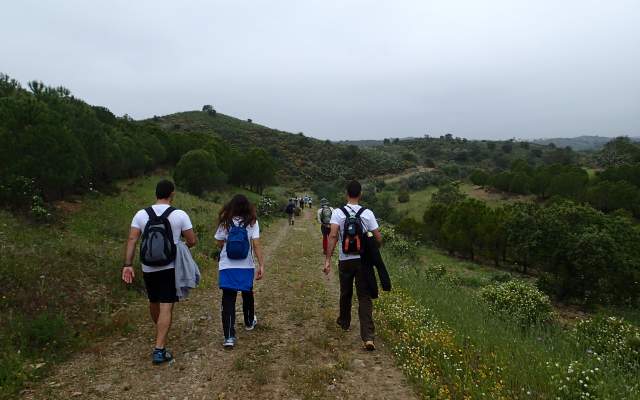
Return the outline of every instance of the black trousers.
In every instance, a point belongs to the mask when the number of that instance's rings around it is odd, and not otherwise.
[[[374,340],[375,332],[375,328],[372,314],[373,310],[373,302],[368,287],[367,281],[365,277],[360,259],[339,261],[340,294],[340,313],[337,323],[344,329],[350,327],[354,279],[355,280],[356,292],[358,299],[358,313],[360,324],[360,333],[362,341]]]
[[[221,315],[224,334],[225,338],[236,337],[235,324],[235,318],[236,316],[235,309],[237,294],[237,290],[223,289],[222,300]],[[243,313],[245,326],[249,326],[253,323],[255,310],[254,309],[254,296],[253,291],[242,291],[243,307]]]

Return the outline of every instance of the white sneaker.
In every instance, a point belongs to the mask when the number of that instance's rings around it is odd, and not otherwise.
[[[256,326],[258,321],[256,315],[254,315],[254,318],[252,324],[248,326],[245,326],[245,330],[249,331],[253,330]]]

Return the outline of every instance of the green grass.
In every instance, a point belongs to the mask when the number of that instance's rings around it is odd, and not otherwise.
[[[398,193],[394,191],[391,191],[392,195],[392,206],[397,209],[399,213],[405,215],[418,221],[422,221],[423,216],[430,202],[432,194],[437,191],[437,187],[429,187],[422,190],[409,193],[410,197],[409,202],[403,203],[398,202]]]
[[[0,398],[10,397],[20,389],[23,381],[34,379],[46,373],[52,362],[57,362],[98,337],[111,334],[127,335],[137,319],[146,317],[132,312],[117,312],[144,298],[142,280],[138,278],[132,286],[123,285],[120,278],[123,248],[132,218],[136,211],[153,203],[155,184],[162,176],[153,176],[121,182],[121,193],[117,196],[90,195],[73,202],[64,203],[56,213],[58,221],[50,225],[39,225],[0,209],[0,217],[3,222],[0,226],[0,294]],[[229,188],[223,192],[207,194],[208,200],[178,192],[174,205],[186,211],[191,218],[201,244],[195,248],[194,257],[203,270],[203,287],[211,286],[212,274],[206,270],[211,269],[216,218],[222,203],[239,191],[246,194],[255,202],[260,196],[235,188]],[[46,361],[45,365],[38,368],[29,367]]]
[[[382,193],[390,193],[393,207],[402,215],[414,219],[418,221],[422,221],[423,216],[430,203],[432,195],[438,190],[434,185],[418,191],[409,192],[410,198],[409,202],[401,203],[398,200],[398,190],[386,190]],[[534,196],[518,196],[499,193],[494,193],[486,192],[482,189],[479,189],[474,185],[467,183],[460,184],[461,191],[468,196],[474,198],[484,201],[491,207],[496,207],[517,201],[532,201]]]

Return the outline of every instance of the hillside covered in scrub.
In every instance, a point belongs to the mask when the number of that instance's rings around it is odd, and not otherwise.
[[[213,111],[189,111],[153,118],[153,122],[167,132],[185,134],[206,134],[221,138],[233,148],[242,152],[252,147],[256,147],[266,150],[276,163],[279,176],[287,180],[308,183],[318,180],[329,180],[349,178],[362,178],[367,176],[398,172],[411,167],[415,164],[402,158],[400,154],[396,154],[379,149],[361,149],[355,146],[344,145],[308,137],[301,133],[295,134],[266,127],[250,121],[245,121]]]

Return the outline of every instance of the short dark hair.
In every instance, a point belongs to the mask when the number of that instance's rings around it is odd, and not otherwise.
[[[162,180],[156,184],[156,198],[159,199],[168,199],[175,190],[175,188],[174,183],[168,180]]]
[[[347,184],[346,190],[349,197],[351,198],[355,198],[359,197],[362,191],[362,189],[361,185],[358,181],[354,180]]]

